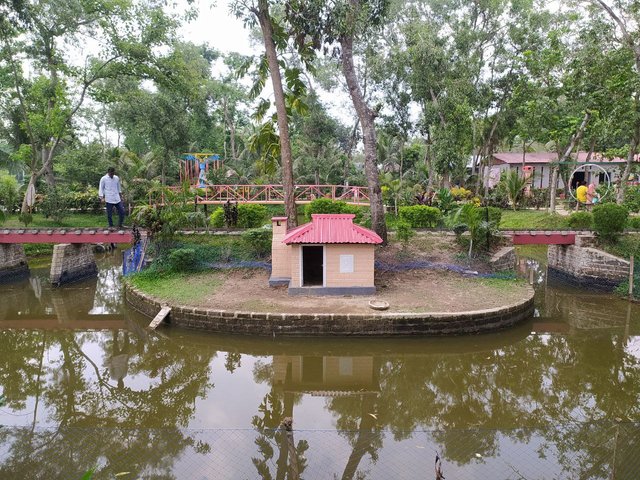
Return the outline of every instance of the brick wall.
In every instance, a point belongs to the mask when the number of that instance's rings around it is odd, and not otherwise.
[[[0,281],[10,281],[20,279],[28,275],[29,271],[26,257],[23,246],[20,244],[0,244]]]
[[[50,280],[53,285],[60,285],[75,281],[97,274],[97,268],[91,244],[59,244],[54,246],[54,250],[52,260],[50,274]]]
[[[516,258],[515,249],[512,245],[511,247],[503,247],[492,256],[490,263],[492,270],[497,272],[499,271],[514,270],[516,263]]]
[[[298,313],[271,313],[226,311],[177,305],[172,307],[168,320],[170,324],[186,328],[223,333],[250,335],[277,336],[398,336],[420,335],[435,336],[473,334],[504,329],[531,318],[533,314],[533,288],[521,302],[499,308],[459,313],[388,313],[382,312],[366,314]],[[125,283],[125,298],[129,305],[150,318],[154,317],[165,303],[151,297]]]
[[[629,262],[621,258],[617,257],[595,248],[570,245],[550,245],[548,249],[548,265],[552,275],[560,276],[568,281],[582,286],[606,290],[610,290],[628,278],[629,270]]]

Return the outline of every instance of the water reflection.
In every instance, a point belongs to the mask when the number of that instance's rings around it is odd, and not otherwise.
[[[118,472],[131,472],[127,478],[179,479],[262,478],[430,478],[436,451],[441,455],[446,478],[635,478],[640,466],[640,308],[614,298],[547,284],[543,263],[532,261],[521,264],[526,276],[539,286],[536,299],[539,317],[527,324],[492,335],[443,339],[259,339],[210,335],[169,328],[160,335],[148,336],[139,317],[123,308],[117,298],[118,273],[105,273],[96,280],[58,290],[32,280],[0,289],[0,345],[0,424],[0,478],[73,479],[97,465],[97,478],[113,478]]]

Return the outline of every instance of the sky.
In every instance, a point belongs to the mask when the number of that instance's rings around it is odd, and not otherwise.
[[[249,30],[245,28],[243,22],[230,13],[230,5],[233,0],[217,0],[216,5],[211,7],[211,1],[203,0],[198,0],[193,4],[198,8],[199,14],[197,19],[183,26],[182,35],[184,39],[197,44],[205,43],[224,53],[236,52],[245,55],[257,55],[262,53],[264,49],[262,44],[252,45]],[[346,91],[323,92],[318,85],[314,85],[321,100],[327,108],[330,115],[336,118],[346,125],[353,125],[354,119],[354,113],[350,99]],[[271,85],[269,80],[261,96],[265,98],[273,98]],[[218,62],[214,69],[221,68],[223,62]],[[182,9],[186,8],[186,2],[182,1]]]
[[[242,54],[249,55],[255,52],[250,43],[248,30],[244,28],[243,23],[232,15],[229,11],[230,0],[218,0],[215,6],[210,6],[213,2],[205,0],[200,0],[194,3],[200,12],[197,19],[183,26],[182,34],[185,39],[197,44],[206,43],[225,53],[234,51]]]

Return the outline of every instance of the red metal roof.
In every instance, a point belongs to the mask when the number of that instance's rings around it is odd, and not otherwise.
[[[286,244],[378,244],[382,243],[382,239],[373,231],[360,226],[353,224],[354,214],[312,214],[312,221],[289,231],[284,237],[282,241]]]
[[[558,155],[553,152],[527,152],[525,156],[525,164],[545,164],[558,161]],[[522,164],[523,153],[519,152],[499,152],[492,155],[494,159],[500,163],[513,164]],[[626,163],[626,159],[617,157],[615,158],[607,158],[599,153],[594,153],[589,162],[604,163],[609,162],[613,164]],[[577,163],[585,163],[589,152],[584,151],[580,151],[577,155]],[[572,160],[576,162],[576,155],[572,153]],[[638,161],[637,156],[635,161]]]

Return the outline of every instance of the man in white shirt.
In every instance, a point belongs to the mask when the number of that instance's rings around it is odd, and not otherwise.
[[[102,203],[106,203],[106,209],[109,227],[113,227],[112,213],[114,207],[117,209],[119,218],[118,228],[123,227],[125,213],[122,201],[122,191],[119,177],[115,174],[115,170],[113,167],[109,167],[106,175],[101,178],[99,185],[99,195]]]

